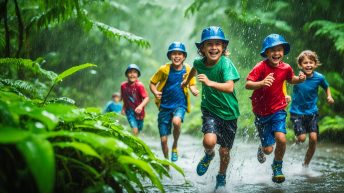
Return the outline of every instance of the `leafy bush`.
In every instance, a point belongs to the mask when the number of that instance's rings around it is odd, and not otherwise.
[[[33,83],[31,87],[16,87],[12,84],[0,84],[0,188],[0,192],[38,192],[42,193],[57,192],[97,192],[101,191],[120,192],[124,189],[128,192],[135,192],[139,189],[144,192],[143,179],[147,178],[163,193],[164,189],[160,181],[161,176],[169,176],[166,167],[171,166],[184,175],[182,170],[174,164],[166,160],[161,160],[157,158],[143,141],[124,130],[118,122],[118,115],[112,113],[100,114],[98,110],[91,108],[78,108],[72,104],[60,103],[60,99],[43,100],[41,91]],[[38,64],[29,60],[17,59],[0,59],[0,67],[12,63],[19,65],[29,63],[35,65],[26,65],[28,73],[40,68]],[[58,82],[81,69],[95,65],[86,64],[72,68],[50,79],[52,83],[49,93]],[[38,95],[27,95],[27,91],[38,93]],[[0,82],[4,82],[4,78],[9,78],[2,74]],[[8,79],[15,84],[19,80]],[[44,90],[47,91],[49,87],[45,85]],[[43,98],[47,99],[49,94]]]

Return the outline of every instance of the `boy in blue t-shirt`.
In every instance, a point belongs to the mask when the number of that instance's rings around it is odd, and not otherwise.
[[[121,97],[119,93],[117,92],[112,94],[112,101],[109,101],[106,105],[103,111],[105,113],[110,112],[121,113],[122,107]]]
[[[301,52],[297,59],[298,65],[302,70],[306,76],[306,80],[302,83],[293,86],[292,103],[291,102],[290,114],[291,114],[290,118],[294,126],[294,131],[298,142],[304,142],[306,138],[306,133],[309,133],[309,144],[308,149],[305,156],[303,166],[307,167],[309,164],[312,158],[316,148],[318,133],[319,135],[318,120],[318,109],[316,104],[318,99],[318,87],[321,86],[326,92],[327,97],[327,101],[330,105],[334,103],[331,93],[329,85],[324,76],[318,72],[314,71],[320,64],[317,54],[314,51],[306,50]]]
[[[172,148],[171,161],[176,162],[178,159],[177,145],[180,133],[181,125],[184,119],[185,111],[190,112],[190,101],[187,87],[182,89],[181,84],[184,78],[190,71],[190,65],[184,64],[187,54],[184,44],[179,42],[173,42],[168,49],[167,56],[171,63],[166,64],[159,68],[159,69],[152,77],[150,81],[150,89],[155,97],[155,102],[159,108],[158,121],[158,125],[160,136],[162,149],[164,157],[168,159],[168,148],[167,141],[168,137],[171,133],[171,127],[173,124],[173,134],[174,140]],[[195,78],[190,81],[189,88],[194,96],[198,96],[198,91],[195,86]]]

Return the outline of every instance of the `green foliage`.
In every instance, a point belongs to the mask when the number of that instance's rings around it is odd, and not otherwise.
[[[106,114],[100,114],[100,110],[93,108],[82,109],[69,104],[52,102],[42,106],[39,99],[25,97],[14,92],[15,85],[8,84],[0,87],[0,151],[1,155],[0,160],[1,182],[2,192],[22,191],[47,193],[52,192],[62,192],[89,191],[102,187],[111,192],[120,192],[124,189],[129,192],[145,191],[141,180],[146,177],[162,192],[165,192],[159,178],[169,175],[165,167],[172,166],[183,175],[183,171],[176,165],[166,160],[161,160],[157,158],[143,141],[124,130],[122,126],[118,124],[118,115],[112,113]],[[95,66],[92,64],[85,64],[68,69],[52,80],[55,84],[76,72],[85,68]]]
[[[312,28],[317,28],[317,30],[315,33],[316,36],[324,36],[333,41],[336,48],[340,53],[344,54],[344,22],[342,23],[337,23],[325,20],[317,20],[311,22],[305,26],[307,30],[311,29]]]

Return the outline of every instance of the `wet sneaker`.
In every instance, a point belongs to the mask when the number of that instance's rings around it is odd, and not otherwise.
[[[171,161],[174,162],[178,160],[178,153],[177,149],[172,149],[171,157]]]
[[[218,174],[216,177],[216,184],[215,189],[217,189],[221,187],[224,187],[226,184],[226,175]]]
[[[285,177],[283,173],[282,172],[282,163],[283,163],[282,161],[278,162],[274,161],[275,162],[271,165],[273,172],[273,174],[272,181],[276,183],[281,183],[285,181]]]
[[[266,161],[266,157],[262,150],[262,146],[259,146],[258,149],[257,154],[257,158],[260,163],[264,163]]]
[[[200,176],[204,175],[206,172],[212,159],[213,159],[215,155],[214,153],[211,155],[209,155],[205,153],[205,155],[198,164],[197,167],[197,174]]]

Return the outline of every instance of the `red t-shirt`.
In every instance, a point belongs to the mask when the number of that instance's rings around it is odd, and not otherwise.
[[[131,84],[127,81],[122,83],[121,86],[121,95],[123,99],[124,106],[123,106],[125,110],[130,109],[131,109],[134,111],[137,106],[141,104],[141,103],[148,95],[143,84],[138,80]],[[136,118],[139,120],[145,119],[144,118],[145,114],[144,109],[144,107],[140,114],[136,114]]]
[[[276,67],[272,67],[268,65],[267,60],[263,60],[257,64],[251,71],[248,76],[247,79],[255,82],[263,80],[267,76],[271,73],[274,73],[273,77],[276,78],[270,87],[266,86],[262,88],[254,90],[251,97],[253,109],[253,113],[263,116],[269,115],[274,113],[285,108],[287,104],[282,88],[283,88],[283,84],[285,80],[291,80],[294,75],[293,70],[289,64],[282,62]]]

